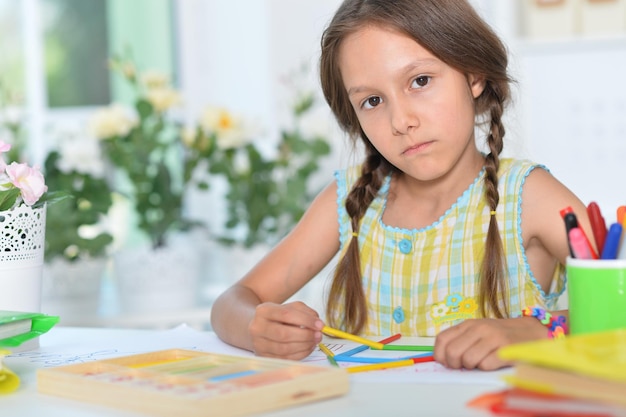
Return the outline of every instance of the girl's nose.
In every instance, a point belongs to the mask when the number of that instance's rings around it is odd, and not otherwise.
[[[419,119],[417,112],[408,99],[395,100],[391,108],[391,116],[390,118],[392,131],[394,135],[404,135],[409,133],[413,129],[419,126]]]

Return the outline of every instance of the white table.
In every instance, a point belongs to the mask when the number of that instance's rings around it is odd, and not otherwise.
[[[236,349],[221,342],[213,333],[196,331],[185,326],[169,330],[145,330],[94,328],[55,327],[40,339],[40,347],[34,350],[17,353],[6,358],[4,363],[22,378],[22,384],[17,392],[0,397],[0,409],[3,416],[36,417],[109,417],[113,416],[136,417],[141,415],[125,411],[41,394],[37,392],[36,372],[38,368],[100,359],[168,348],[189,348],[219,353],[250,355],[249,352]],[[396,379],[390,374],[376,374],[372,372],[351,375],[351,387],[349,393],[340,397],[288,408],[257,416],[339,417],[354,416],[362,417],[373,416],[414,416],[435,417],[490,416],[487,412],[466,407],[466,403],[482,393],[498,391],[502,386],[501,375],[507,370],[494,373],[476,371],[462,373],[422,375],[415,381],[391,382]]]

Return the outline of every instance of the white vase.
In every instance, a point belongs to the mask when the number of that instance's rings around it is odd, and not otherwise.
[[[23,204],[16,208],[5,211],[0,211],[0,310],[7,310],[37,312],[41,312],[41,291],[45,244],[46,205],[34,209]]]
[[[200,270],[200,258],[198,249],[192,240],[178,239],[165,247],[154,249],[145,247],[121,250],[113,255],[114,277],[118,295],[119,307],[122,314],[138,314],[171,312],[193,308],[197,304],[198,294],[198,285]]]
[[[104,274],[107,263],[107,258],[101,257],[99,258],[82,259],[72,262],[58,258],[44,264],[42,291],[42,311],[47,314],[58,315],[62,324],[67,325],[79,325],[87,323],[98,316],[100,305],[101,288]]]

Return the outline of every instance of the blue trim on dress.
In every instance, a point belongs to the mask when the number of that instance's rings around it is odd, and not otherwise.
[[[538,283],[532,270],[529,265],[522,235],[522,228],[521,224],[522,214],[522,202],[523,188],[527,178],[534,169],[539,168],[543,169],[550,174],[550,170],[545,165],[537,164],[530,167],[530,168],[525,174],[520,185],[520,190],[517,205],[519,215],[517,219],[518,240],[520,246],[519,250],[522,255],[523,262],[529,277],[544,300],[548,301],[557,300],[564,292],[566,288],[565,282],[560,292],[554,292],[550,294],[546,294],[542,287]]]
[[[349,222],[343,222],[342,219],[346,216],[347,218],[347,212],[343,203],[343,201],[346,197],[348,192],[346,178],[347,180],[348,170],[342,171],[335,171],[334,175],[337,182],[337,207],[339,232],[340,248],[340,252],[343,248],[345,243],[348,230],[351,227]],[[340,174],[343,172],[343,175]]]
[[[467,196],[476,185],[482,178],[484,176],[485,168],[483,167],[473,181],[468,187],[457,199],[440,217],[440,218],[430,225],[417,229],[409,229],[386,225],[382,220],[383,215],[387,206],[388,189],[390,186],[391,174],[386,177],[384,185],[381,188],[381,193],[384,193],[384,202],[383,200],[381,215],[378,220],[382,228],[387,231],[391,232],[409,234],[413,234],[423,232],[436,227],[456,208],[463,199],[467,198]]]

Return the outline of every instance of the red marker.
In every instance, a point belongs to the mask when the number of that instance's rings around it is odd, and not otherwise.
[[[587,208],[587,211],[589,218],[592,230],[598,253],[602,253],[605,244],[607,233],[607,229],[606,225],[605,220],[602,215],[598,204],[594,202],[590,202]]]

